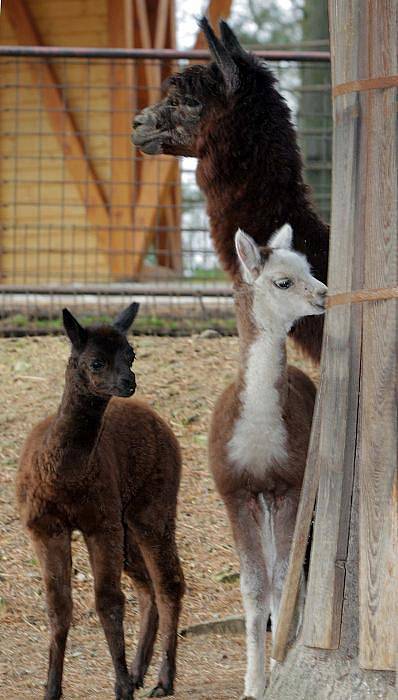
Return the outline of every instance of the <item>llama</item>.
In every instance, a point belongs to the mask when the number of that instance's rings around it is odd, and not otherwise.
[[[125,337],[139,308],[135,302],[121,313],[112,326],[83,328],[66,308],[63,312],[64,327],[73,346],[67,366],[64,392],[57,413],[39,422],[27,438],[22,454],[17,479],[17,500],[22,521],[27,529],[40,561],[46,592],[50,632],[49,664],[45,700],[56,700],[62,696],[62,680],[65,648],[72,615],[71,576],[71,536],[73,529],[82,531],[89,554],[94,579],[96,607],[107,641],[115,670],[115,697],[119,700],[130,700],[134,695],[134,689],[143,685],[144,676],[151,659],[158,626],[161,634],[163,656],[157,684],[150,697],[162,697],[172,694],[175,674],[177,630],[184,581],[175,543],[176,504],[180,478],[181,460],[178,442],[168,426],[150,407],[136,399],[127,399],[135,392],[135,376],[131,369],[136,354]],[[140,630],[137,650],[130,674],[127,670],[123,627],[124,599],[120,583],[123,568],[134,582],[140,609]]]
[[[242,268],[242,281],[236,294],[241,318],[240,340],[242,360],[237,378],[224,392],[216,404],[209,435],[209,461],[216,485],[227,509],[241,566],[241,588],[246,618],[247,652],[247,667],[244,698],[261,699],[265,691],[265,635],[268,618],[271,614],[271,627],[275,631],[306,460],[316,391],[313,382],[300,370],[286,364],[286,336],[295,320],[310,314],[319,315],[324,312],[326,286],[311,275],[308,263],[303,255],[292,250],[292,228],[286,224],[272,236],[267,247],[259,247],[252,238],[239,230],[236,235],[236,247]],[[304,580],[303,575],[295,624],[298,628],[304,596]]]
[[[275,87],[276,79],[265,63],[244,50],[227,24],[220,21],[221,42],[216,36],[204,17],[199,23],[206,37],[214,61],[208,65],[193,65],[169,78],[166,98],[158,103],[145,109],[134,118],[132,141],[145,153],[198,157],[197,181],[206,198],[213,243],[224,268],[239,284],[240,270],[234,246],[234,235],[238,228],[244,229],[259,245],[265,245],[273,232],[287,222],[294,228],[294,248],[306,255],[316,276],[325,282],[327,275],[328,245],[328,228],[315,213],[302,177],[302,162],[288,106]],[[323,320],[318,318],[307,318],[294,326],[293,335],[298,344],[315,360],[319,361],[322,339]]]

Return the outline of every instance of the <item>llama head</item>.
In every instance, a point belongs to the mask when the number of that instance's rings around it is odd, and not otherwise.
[[[136,387],[135,376],[131,369],[135,356],[134,350],[127,340],[126,334],[131,326],[138,311],[139,304],[133,303],[118,316],[112,325],[105,325],[97,327],[82,327],[68,309],[63,309],[63,322],[65,330],[72,344],[72,365],[77,369],[79,384],[87,393],[97,396],[106,397],[114,396],[125,397],[131,396],[134,392]]]
[[[306,257],[292,248],[292,230],[290,224],[286,224],[274,233],[266,247],[259,247],[252,238],[240,230],[236,233],[235,244],[245,281],[253,287],[254,294],[253,301],[254,317],[260,327],[269,325],[270,317],[280,320],[288,332],[295,321],[305,316],[323,314],[325,310],[325,302],[327,287],[313,276]]]
[[[218,118],[235,102],[237,93],[247,86],[256,71],[266,71],[268,80],[272,83],[276,80],[268,70],[256,59],[242,48],[233,32],[224,21],[220,22],[221,41],[215,34],[206,18],[202,18],[199,23],[208,43],[213,62],[208,65],[196,65],[190,66],[180,73],[175,74],[168,79],[165,86],[167,91],[165,98],[156,104],[146,108],[135,117],[132,136],[133,143],[145,153],[153,155],[162,153],[177,156],[198,156],[198,138],[201,130],[216,114]]]

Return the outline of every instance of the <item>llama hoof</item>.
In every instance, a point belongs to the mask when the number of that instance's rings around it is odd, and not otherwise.
[[[62,688],[56,687],[58,688],[46,688],[44,695],[44,700],[61,700],[62,696]]]
[[[262,691],[257,692],[256,691],[254,695],[249,695],[243,694],[243,696],[241,696],[240,700],[264,700],[265,696],[266,688],[266,686],[264,686],[264,690]]]
[[[130,679],[128,683],[122,685],[118,683],[115,687],[115,700],[134,700],[134,689],[135,687],[132,679]]]
[[[144,684],[144,677],[140,675],[134,676],[136,675],[132,675],[131,679],[132,677],[133,688],[138,689],[143,688]]]
[[[157,685],[149,694],[148,697],[164,697],[168,696],[173,695],[173,689],[169,689],[165,688],[161,685]]]

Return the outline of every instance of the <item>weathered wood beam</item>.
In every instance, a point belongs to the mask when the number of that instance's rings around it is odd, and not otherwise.
[[[284,663],[274,669],[265,697],[269,700],[291,700],[396,697],[395,671],[397,648],[398,545],[397,506],[397,377],[398,301],[391,298],[330,307],[327,313],[316,420],[319,427],[320,480],[303,632],[289,650]],[[328,282],[331,295],[349,289],[398,287],[397,137],[396,87],[383,77],[397,72],[397,5],[394,1],[329,0],[330,13],[334,128],[331,244]]]
[[[320,477],[302,639],[307,646],[334,650],[339,644],[347,549],[356,440],[361,348],[361,309],[352,304],[331,309],[326,315],[322,370],[323,378],[318,399],[321,415],[319,430],[319,461]],[[335,131],[333,162],[333,215],[329,259],[329,290],[331,294],[342,291],[351,291],[362,287],[363,278],[362,263],[363,256],[362,213],[356,198],[356,189],[361,167],[358,157],[358,146],[360,135],[360,123],[356,109],[356,97],[352,95],[346,97],[346,108],[339,118],[339,127]],[[358,68],[357,57],[352,56],[349,68],[355,76]],[[344,17],[351,27],[358,18]],[[340,201],[352,202],[352,206],[342,208]],[[335,62],[333,78],[338,81]]]
[[[348,305],[330,309],[326,318],[323,373],[325,378],[320,390],[322,417],[319,440],[320,481],[302,639],[307,646],[329,649],[338,648],[344,592],[354,461],[359,475],[360,499],[360,569],[359,594],[360,664],[366,668],[377,670],[395,670],[397,643],[397,570],[398,552],[397,501],[397,302],[390,300],[363,304],[362,308]],[[332,70],[335,120],[332,230],[329,272],[330,293],[373,287],[397,286],[397,142],[396,87],[361,90],[358,81],[390,75],[397,71],[397,9],[395,3],[367,4],[365,9],[360,2],[342,3],[331,1]],[[351,89],[342,91],[341,84],[351,84]]]
[[[289,564],[282,595],[271,656],[275,660],[280,662],[284,660],[289,639],[291,627],[293,621],[307,547],[311,524],[313,517],[315,504],[319,483],[319,462],[318,458],[320,421],[319,400],[323,392],[321,386],[318,391],[310,442],[307,458],[307,463],[302,486],[289,560]]]
[[[359,527],[359,663],[363,668],[375,670],[394,670],[398,652],[398,474],[397,470],[398,324],[398,301],[390,300],[363,304],[363,340],[359,418],[360,432],[358,461],[360,494]],[[398,185],[397,181],[398,151],[398,123],[397,106],[398,88],[392,88],[364,91],[358,97],[364,127],[363,140],[367,156],[363,163],[360,183],[365,221],[364,288],[398,287]],[[398,73],[398,7],[396,2],[379,2],[378,10],[366,2],[361,11],[361,24],[353,31],[358,31],[364,49],[363,78],[377,78]],[[340,104],[344,98],[336,97]]]

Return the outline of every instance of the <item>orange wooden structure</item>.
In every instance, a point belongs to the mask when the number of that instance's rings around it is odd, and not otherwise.
[[[154,275],[175,275],[181,273],[180,181],[178,160],[164,156],[145,157],[135,152],[129,138],[133,112],[159,99],[161,82],[176,68],[172,61],[90,60],[55,61],[42,59],[19,60],[17,81],[15,60],[2,66],[2,82],[16,85],[5,92],[0,119],[0,149],[9,158],[4,161],[0,197],[8,205],[1,209],[2,247],[1,262],[2,282],[15,284],[81,280],[116,281]],[[0,23],[0,44],[160,49],[176,47],[175,26],[175,0],[4,0]],[[29,274],[29,264],[17,263],[44,235],[49,239],[45,255],[38,254],[34,274]],[[212,20],[228,15],[233,0],[209,0],[208,13]],[[60,221],[61,216],[85,255],[69,257]],[[153,266],[146,262],[148,252],[152,252]],[[33,153],[39,153],[41,161],[34,161]]]

